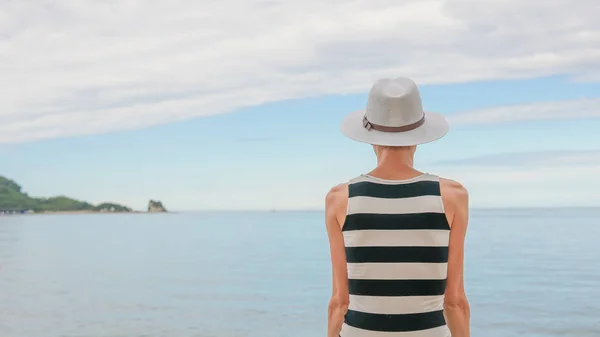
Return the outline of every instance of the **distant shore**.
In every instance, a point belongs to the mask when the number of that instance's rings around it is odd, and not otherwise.
[[[0,216],[19,216],[52,215],[73,215],[94,214],[157,214],[174,213],[172,212],[152,212],[140,211],[118,212],[104,212],[89,210],[82,210],[80,211],[49,211],[33,213],[10,213],[4,214],[0,213]]]
[[[134,211],[120,212],[116,211],[112,212],[104,212],[92,210],[82,210],[80,211],[48,211],[36,213],[29,213],[32,214],[116,214],[137,213],[149,213],[147,212]]]
[[[114,202],[106,201],[99,204],[94,204],[63,196],[56,196],[48,198],[42,197],[32,197],[23,191],[21,186],[13,180],[0,176],[0,216],[9,215],[32,214],[84,214],[107,213],[142,213],[131,208]],[[148,203],[147,209],[148,213],[164,213],[168,211],[164,206],[161,201],[151,199]]]

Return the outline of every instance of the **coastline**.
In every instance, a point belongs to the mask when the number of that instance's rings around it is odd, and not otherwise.
[[[21,186],[13,180],[0,176],[0,216],[13,215],[52,214],[75,214],[79,215],[84,214],[109,213],[164,213],[168,212],[161,201],[151,199],[148,204],[147,208],[138,211],[126,206],[110,201],[105,201],[98,204],[94,204],[63,196],[56,196],[48,198],[40,198],[32,197],[23,191]]]
[[[81,211],[48,211],[36,213],[29,213],[34,215],[37,214],[116,214],[135,213],[143,213],[138,211],[120,212],[114,211],[116,212],[105,212],[90,210],[83,210]]]
[[[141,211],[119,212],[105,212],[86,210],[81,211],[49,211],[34,213],[18,213],[4,214],[0,214],[0,217],[7,216],[26,216],[49,215],[83,215],[88,214],[86,215],[97,214],[108,214],[106,215],[115,214],[159,214],[174,213],[172,212],[149,212]]]

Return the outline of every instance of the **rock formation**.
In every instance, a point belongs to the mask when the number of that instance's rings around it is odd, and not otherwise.
[[[160,201],[158,201],[150,200],[148,204],[148,212],[153,213],[163,212],[167,212],[166,208],[164,207]]]

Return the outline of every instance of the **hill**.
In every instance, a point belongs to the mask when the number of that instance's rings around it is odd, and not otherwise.
[[[48,198],[39,198],[31,197],[26,193],[22,191],[22,187],[14,181],[4,177],[0,176],[0,214],[5,213],[16,213],[33,212],[37,213],[50,212],[65,212],[78,211],[101,212],[131,212],[131,209],[125,206],[114,203],[103,203],[99,205],[94,205],[90,203],[69,198],[65,196],[59,196]]]

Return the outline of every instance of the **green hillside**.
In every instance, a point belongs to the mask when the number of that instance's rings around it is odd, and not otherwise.
[[[86,202],[73,199],[63,196],[59,196],[48,198],[39,198],[31,197],[27,194],[23,192],[21,186],[12,180],[0,176],[0,212],[19,212],[32,211],[37,213],[42,212],[79,211],[94,211],[127,212],[131,212],[130,208],[114,203],[105,203],[98,205],[94,205]]]

